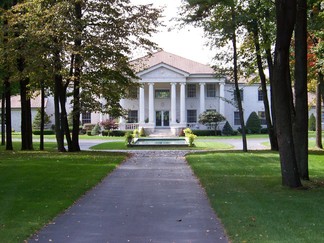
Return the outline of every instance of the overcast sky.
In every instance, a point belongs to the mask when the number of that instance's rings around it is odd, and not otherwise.
[[[175,23],[169,20],[177,16],[178,8],[181,4],[181,0],[131,0],[132,3],[137,4],[148,4],[153,3],[155,7],[159,7],[164,6],[165,8],[163,15],[165,15],[164,22],[167,26],[162,28],[160,32],[154,35],[153,40],[162,48],[166,51],[201,63],[206,64],[212,63],[212,59],[215,54],[205,45],[206,41],[203,37],[203,31],[200,29],[188,26],[187,28],[183,28],[180,30],[177,28],[175,28]]]

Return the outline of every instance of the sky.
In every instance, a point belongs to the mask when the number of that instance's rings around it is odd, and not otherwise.
[[[165,7],[163,14],[165,16],[162,20],[164,21],[165,27],[160,28],[159,33],[154,34],[152,40],[156,43],[164,50],[171,53],[196,61],[205,64],[211,64],[214,53],[206,45],[207,40],[203,38],[203,31],[202,29],[191,26],[186,27],[179,30],[179,28],[175,26],[176,22],[170,20],[177,16],[178,9],[181,4],[181,0],[130,0],[134,4],[149,4],[153,3],[153,7]]]

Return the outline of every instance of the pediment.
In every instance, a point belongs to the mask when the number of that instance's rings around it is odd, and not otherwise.
[[[138,73],[137,75],[142,79],[158,79],[181,78],[188,77],[189,74],[188,73],[181,70],[175,68],[169,65],[162,63],[161,63],[143,71]]]

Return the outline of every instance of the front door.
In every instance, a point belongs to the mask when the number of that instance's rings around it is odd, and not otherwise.
[[[169,111],[156,111],[156,126],[161,127],[168,127],[169,125]]]

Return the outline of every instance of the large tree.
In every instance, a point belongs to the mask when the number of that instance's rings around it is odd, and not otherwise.
[[[220,47],[230,46],[232,53],[231,58],[228,58],[228,52],[225,58],[232,60],[232,75],[234,82],[234,94],[237,108],[239,112],[240,122],[242,130],[242,135],[243,151],[247,151],[246,129],[245,128],[244,113],[242,105],[242,100],[239,85],[239,72],[238,63],[237,36],[240,26],[239,15],[242,1],[232,0],[228,1],[216,0],[206,2],[198,0],[186,0],[187,4],[183,5],[183,21],[186,23],[191,23],[203,27],[206,35],[210,40],[210,45]]]
[[[294,145],[292,123],[293,125],[293,110],[292,93],[289,62],[291,41],[296,19],[296,0],[287,1],[281,0],[276,0],[276,15],[277,23],[276,21],[277,28],[274,65],[274,78],[273,82],[274,94],[274,102],[276,114],[277,136],[278,141],[281,167],[282,181],[283,185],[291,187],[299,187],[301,186],[295,154],[295,149]]]

